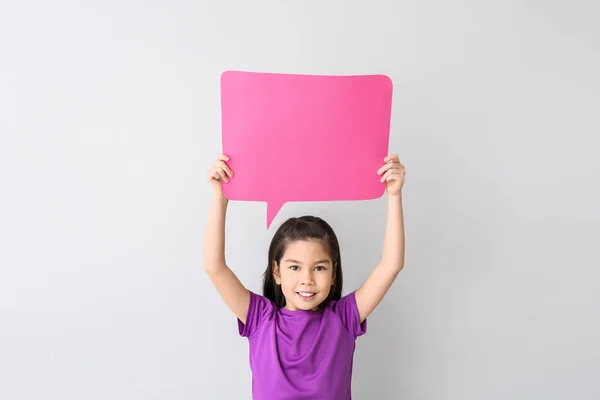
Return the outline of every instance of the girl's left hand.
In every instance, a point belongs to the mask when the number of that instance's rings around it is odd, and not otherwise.
[[[400,194],[404,183],[405,175],[405,167],[401,164],[397,153],[386,157],[384,160],[386,164],[377,171],[378,176],[383,174],[379,182],[386,182],[386,190],[389,196],[395,196]]]

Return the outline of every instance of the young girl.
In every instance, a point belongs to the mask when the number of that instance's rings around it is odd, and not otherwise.
[[[237,317],[240,336],[248,337],[252,375],[252,395],[254,400],[351,399],[351,380],[355,339],[366,332],[366,318],[380,302],[404,265],[404,229],[401,192],[406,171],[396,154],[386,157],[381,168],[373,173],[373,178],[386,185],[388,199],[386,227],[381,261],[360,288],[342,298],[342,267],[338,240],[332,228],[320,218],[309,216],[288,219],[277,230],[270,245],[261,296],[246,289],[227,265],[224,252],[226,211],[228,200],[223,196],[222,183],[228,183],[233,174],[227,163],[228,157],[221,154],[206,176],[213,190],[210,212],[204,240],[204,263],[206,272],[225,303]]]

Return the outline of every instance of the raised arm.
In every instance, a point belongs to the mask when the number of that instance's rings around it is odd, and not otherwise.
[[[386,164],[378,171],[379,175],[383,174],[381,181],[386,183],[386,190],[388,194],[388,200],[386,225],[381,262],[376,267],[361,287],[356,291],[355,295],[361,323],[365,320],[370,313],[376,308],[385,295],[404,265],[404,257],[405,243],[402,198],[402,190],[405,174],[405,168],[400,162],[397,155],[385,157]]]
[[[227,182],[233,174],[227,163],[228,157],[220,155],[217,161],[206,175],[212,187],[212,196],[209,215],[204,238],[204,248],[203,255],[204,267],[212,282],[225,303],[240,320],[245,323],[251,295],[227,265],[225,258],[225,224],[228,201],[222,194],[222,181]]]

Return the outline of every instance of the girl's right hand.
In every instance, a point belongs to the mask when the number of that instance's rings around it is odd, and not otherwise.
[[[230,158],[222,154],[219,154],[215,163],[207,173],[207,179],[211,185],[214,194],[217,195],[222,196],[222,183],[224,180],[227,184],[229,182],[229,178],[233,176],[233,172],[227,164],[227,160],[228,162]]]

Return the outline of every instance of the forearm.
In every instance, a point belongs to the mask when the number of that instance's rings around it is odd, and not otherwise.
[[[404,265],[405,242],[402,197],[402,192],[401,194],[388,196],[388,202],[386,224],[381,264],[396,271],[400,271]]]
[[[205,270],[210,273],[217,272],[222,268],[226,267],[225,254],[225,223],[228,200],[221,195],[213,195],[211,201],[210,210],[207,225],[205,230],[203,258]]]

